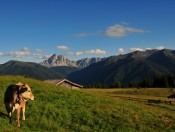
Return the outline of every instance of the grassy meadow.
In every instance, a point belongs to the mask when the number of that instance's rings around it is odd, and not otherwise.
[[[152,89],[151,93],[149,88],[145,91],[142,91],[142,89],[107,89],[108,90],[100,89],[86,89],[74,90],[62,88],[57,86],[40,81],[19,76],[0,76],[0,131],[57,131],[62,132],[75,131],[90,132],[99,131],[104,132],[108,131],[123,132],[133,132],[137,131],[150,132],[156,131],[163,132],[167,131],[174,132],[175,128],[175,106],[161,104],[149,105],[145,102],[131,101],[124,99],[116,97],[118,96],[129,96],[146,98],[158,98],[165,99],[170,92],[168,89]],[[28,102],[26,108],[26,120],[24,123],[21,119],[21,128],[17,128],[15,120],[16,113],[13,113],[13,124],[9,124],[9,120],[8,119],[3,101],[4,93],[7,86],[11,84],[15,84],[20,81],[24,83],[28,83],[32,90],[35,96],[36,100]]]

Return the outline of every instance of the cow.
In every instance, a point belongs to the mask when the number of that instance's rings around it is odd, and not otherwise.
[[[20,82],[14,85],[13,84],[8,86],[5,92],[4,97],[4,101],[5,105],[8,115],[9,119],[9,123],[13,124],[12,123],[12,114],[16,109],[17,113],[16,117],[17,125],[19,128],[20,126],[20,112],[22,108],[22,120],[26,121],[25,120],[25,110],[26,102],[29,100],[34,100],[34,96],[31,90],[31,89],[28,84],[23,84]]]
[[[158,104],[162,102],[159,100],[154,100],[148,99],[148,103],[153,103]]]
[[[168,96],[168,98],[174,98],[175,100],[175,94],[171,94],[173,95]]]

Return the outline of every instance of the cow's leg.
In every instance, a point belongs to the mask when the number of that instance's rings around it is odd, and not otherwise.
[[[12,112],[10,112],[8,113],[9,119],[9,123],[12,124]]]
[[[20,127],[20,109],[22,108],[18,107],[17,109],[17,113],[16,117],[17,121],[17,126]]]
[[[8,115],[9,119],[9,123],[12,124],[12,110],[13,108],[12,104],[6,104],[8,103],[5,104]]]
[[[13,105],[12,114],[15,110],[16,109],[20,106],[19,105],[18,103],[15,103],[14,107]]]
[[[22,120],[25,121],[25,104],[22,108]]]

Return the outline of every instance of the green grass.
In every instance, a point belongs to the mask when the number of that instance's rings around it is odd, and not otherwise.
[[[118,98],[112,97],[110,92],[99,93],[101,91],[90,93],[93,91],[81,90],[74,90],[62,88],[57,86],[40,81],[22,77],[20,76],[0,76],[0,125],[1,131],[58,131],[62,132],[66,131],[84,131],[82,132],[107,131],[129,132],[142,131],[148,132],[157,131],[163,132],[166,131],[171,131],[175,130],[175,106],[152,106],[137,102],[125,100]],[[19,81],[27,83],[31,86],[36,99],[35,101],[28,101],[26,109],[26,122],[21,121],[21,128],[17,128],[15,120],[15,112],[13,115],[13,125],[9,124],[9,119],[3,114],[6,114],[5,105],[4,107],[3,98],[5,90],[8,85],[17,83]],[[116,95],[115,91],[112,91],[112,95]]]

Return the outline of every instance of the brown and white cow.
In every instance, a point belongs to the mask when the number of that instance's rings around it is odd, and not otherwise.
[[[17,110],[17,114],[16,118],[17,122],[17,126],[20,127],[20,121],[19,123],[20,117],[20,112],[22,108],[22,120],[25,120],[25,111],[26,101],[30,100],[34,100],[34,96],[32,92],[30,86],[29,88],[28,84],[23,84],[19,82],[19,83],[15,85],[11,85],[6,89],[4,97],[4,101],[6,108],[9,118],[9,122],[12,123],[12,113],[16,110]]]

